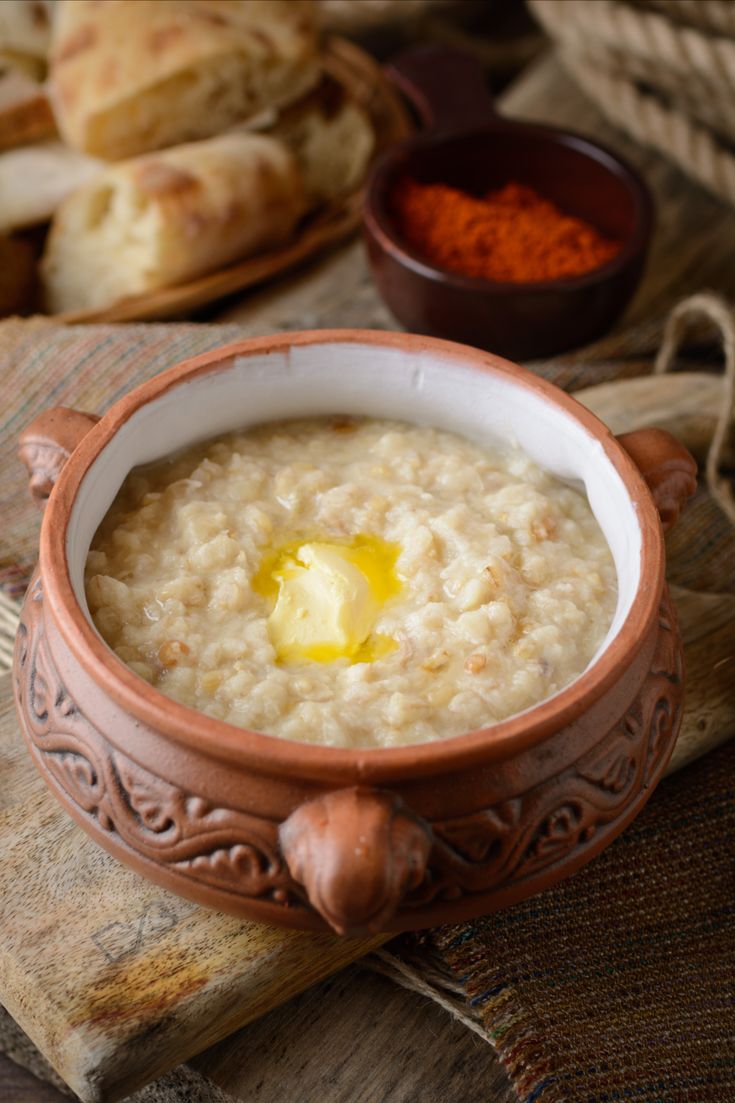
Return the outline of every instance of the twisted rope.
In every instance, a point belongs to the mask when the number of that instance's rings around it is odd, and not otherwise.
[[[655,84],[659,72],[666,71],[688,78],[697,73],[706,84],[735,91],[735,40],[729,37],[702,34],[698,29],[677,24],[662,14],[646,11],[615,0],[595,0],[594,4],[585,0],[532,0],[535,13],[555,37],[576,51],[592,52],[593,46],[599,58],[607,54],[624,66],[629,66],[632,74],[649,76]]]
[[[633,0],[634,3],[659,10],[673,19],[707,31],[735,35],[735,8],[731,0]]]
[[[563,54],[562,59],[566,67],[611,120],[627,130],[634,138],[659,150],[688,174],[725,200],[735,203],[735,159],[708,129],[694,122],[684,114],[666,107],[653,95],[641,92],[633,82],[611,75],[578,55]]]
[[[735,203],[735,157],[725,139],[735,139],[735,4],[708,9],[707,15],[730,34],[714,34],[674,20],[692,15],[688,3],[661,0],[652,8],[611,0],[529,0],[537,17],[559,44],[563,64],[607,116],[641,142],[653,146],[676,163],[685,172],[727,201]]]
[[[396,955],[384,950],[379,950],[371,953],[361,960],[360,965],[384,976],[400,986],[425,997],[435,1002],[466,1027],[487,1042],[492,1040],[478,1019],[472,1015],[464,990],[447,974],[440,972],[429,964],[422,961],[415,967]]]
[[[721,337],[725,359],[725,367],[723,379],[723,400],[709,449],[705,469],[707,483],[711,494],[731,521],[735,525],[735,496],[729,481],[720,475],[720,465],[724,448],[731,426],[735,421],[735,313],[721,298],[709,293],[700,293],[683,300],[671,312],[666,322],[662,343],[654,365],[654,374],[662,374],[670,370],[674,364],[683,340],[697,321],[703,316],[716,327]]]

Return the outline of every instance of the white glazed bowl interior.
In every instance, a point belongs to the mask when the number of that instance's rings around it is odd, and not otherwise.
[[[640,584],[641,531],[634,505],[623,482],[599,440],[565,410],[538,393],[500,372],[473,370],[441,350],[426,348],[420,351],[386,345],[325,341],[274,351],[236,356],[229,366],[178,383],[136,411],[115,434],[86,473],[74,503],[68,529],[66,554],[76,598],[92,624],[84,593],[84,567],[91,540],[131,467],[153,461],[204,439],[266,421],[314,415],[348,414],[405,420],[454,432],[492,448],[515,443],[541,466],[562,479],[583,487],[612,553],[618,578],[618,602],[610,630],[589,665],[595,662],[619,632],[631,608]]]

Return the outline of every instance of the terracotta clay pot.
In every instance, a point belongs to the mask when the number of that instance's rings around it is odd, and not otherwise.
[[[30,752],[50,789],[82,827],[116,857],[175,892],[234,914],[282,925],[354,934],[462,920],[512,903],[571,873],[611,841],[642,807],[662,773],[679,729],[683,691],[682,645],[665,584],[663,531],[694,487],[695,462],[670,435],[650,429],[616,439],[590,412],[546,381],[489,354],[425,337],[351,330],[291,334],[242,342],[175,366],[116,403],[102,419],[58,409],[42,416],[25,432],[21,447],[35,493],[42,501],[53,484],[43,521],[39,567],[25,600],[15,659],[16,704]],[[92,626],[84,595],[83,571],[90,540],[130,468],[207,437],[270,418],[338,413],[396,417],[446,428],[492,444],[511,438],[559,477],[582,481],[616,560],[619,602],[609,635],[587,670],[564,690],[530,710],[488,728],[439,742],[386,749],[341,749],[291,742],[231,726],[170,700],[138,677],[113,654]]]

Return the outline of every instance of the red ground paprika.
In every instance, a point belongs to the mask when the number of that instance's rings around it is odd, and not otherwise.
[[[607,238],[586,222],[566,214],[529,186],[512,182],[479,198],[442,183],[423,184],[406,177],[399,184],[392,197],[394,218],[406,243],[433,265],[475,278],[522,283],[576,276],[589,272],[614,257],[620,251],[621,243]]]

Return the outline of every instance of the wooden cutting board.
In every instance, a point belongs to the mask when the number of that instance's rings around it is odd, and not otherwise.
[[[247,923],[192,905],[144,881],[98,848],[63,813],[36,774],[18,734],[12,702],[10,675],[0,675],[0,1000],[70,1086],[88,1102],[118,1099],[367,952],[383,940],[352,942]],[[687,648],[688,694],[685,720],[670,769],[678,768],[735,733],[735,595],[674,590]],[[647,378],[593,388],[577,394],[617,432],[647,424],[673,425],[700,455],[720,402],[720,383],[717,377],[681,375],[661,379]]]
[[[212,912],[158,889],[111,858],[71,823],[36,774],[17,729],[10,673],[0,676],[0,1000],[67,1083],[86,1101],[113,1100],[125,1095],[360,956],[384,939],[357,941],[271,928]]]

